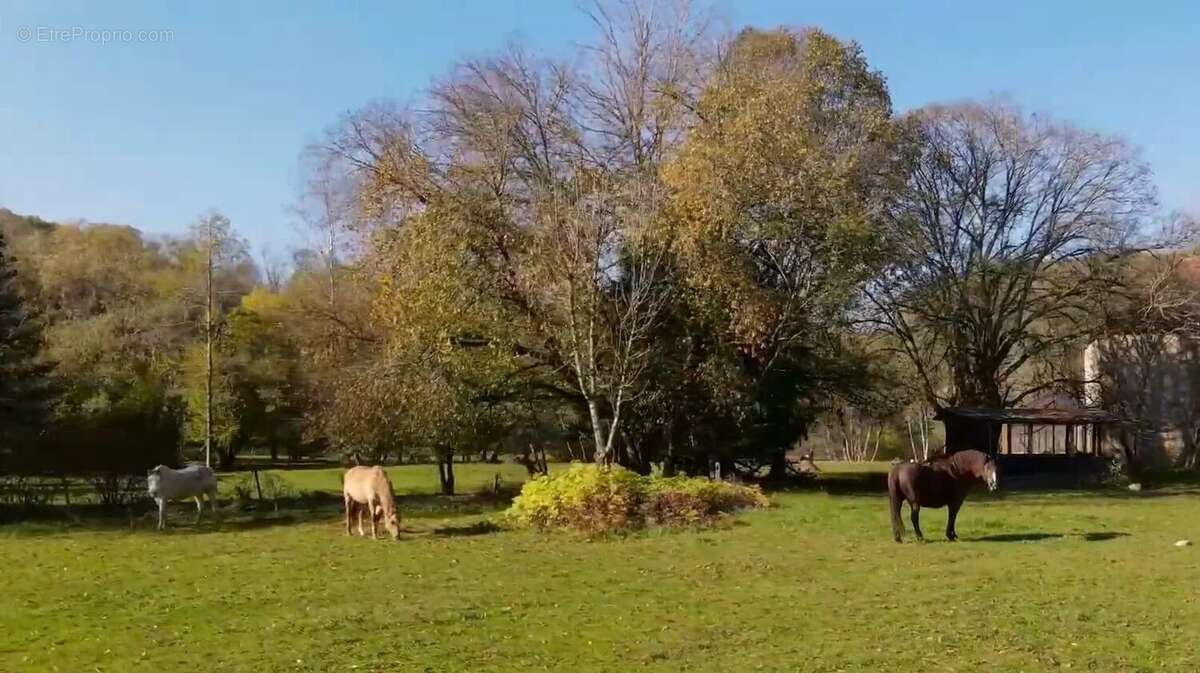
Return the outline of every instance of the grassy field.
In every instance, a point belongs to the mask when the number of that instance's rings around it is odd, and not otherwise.
[[[1196,635],[1200,617],[1200,548],[1172,546],[1181,537],[1200,541],[1200,497],[1182,488],[1130,494],[1010,494],[968,501],[959,520],[960,543],[937,541],[945,511],[926,511],[927,545],[891,543],[883,496],[851,490],[775,494],[775,508],[743,516],[715,530],[646,533],[592,541],[573,535],[500,530],[483,523],[496,516],[491,501],[464,496],[450,502],[428,496],[437,486],[433,467],[405,467],[391,472],[409,514],[401,543],[347,538],[333,506],[255,514],[228,512],[223,523],[194,526],[182,506],[165,535],[153,532],[150,519],[69,526],[47,522],[0,527],[0,671],[207,671],[722,671],[1192,671],[1200,667]],[[310,470],[284,474],[297,489],[335,491],[337,471]],[[463,466],[458,475],[463,492],[481,489],[493,480],[496,466]],[[504,466],[508,481],[521,476]]]

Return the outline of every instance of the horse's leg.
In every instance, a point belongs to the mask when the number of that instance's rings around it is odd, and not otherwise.
[[[919,520],[920,504],[915,502],[910,502],[911,517],[910,516],[916,538],[920,541],[924,541],[923,533],[920,528]]]
[[[203,505],[203,500],[201,495],[197,493],[193,498],[196,504],[197,509],[196,516],[194,521],[194,525],[198,525],[200,521],[202,515]]]
[[[165,512],[166,500],[163,498],[156,498],[156,502],[158,506],[158,515],[157,530],[165,530]]]
[[[901,518],[901,510],[904,500],[894,470],[889,475],[889,509],[894,540],[898,543],[902,541],[903,533],[903,526]]]
[[[346,535],[348,536],[352,535],[351,524],[351,515],[353,508],[352,500],[349,498],[344,496],[345,520],[345,525]]]
[[[375,510],[376,504],[369,500],[367,507],[371,523],[371,528],[372,540],[377,539],[377,518],[375,515]]]
[[[358,527],[359,536],[364,536],[366,535],[363,523],[363,517],[364,507],[359,503],[355,502],[354,506],[357,513],[357,517]]]
[[[901,510],[905,501],[903,496],[897,495],[891,498],[890,507],[892,530],[894,539],[897,543],[902,542],[904,531],[901,516]]]
[[[956,517],[961,506],[962,501],[951,501],[948,505],[948,519],[946,532],[946,536],[949,541],[957,541],[956,527]]]

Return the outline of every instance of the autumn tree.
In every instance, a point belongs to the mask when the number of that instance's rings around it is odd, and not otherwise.
[[[212,283],[208,283],[207,227],[190,238],[150,240],[131,227],[88,223],[53,225],[15,226],[23,298],[41,318],[45,357],[55,363],[56,403],[38,448],[54,469],[95,477],[101,485],[159,463],[175,463],[180,457],[181,439],[202,443],[206,432],[206,335],[207,287],[213,288],[214,380],[214,434],[238,439],[225,443],[219,457],[227,466],[234,451],[255,441],[270,445],[295,441],[282,430],[298,428],[292,382],[299,375],[287,332],[259,317],[263,303],[241,306],[242,298],[258,280],[256,270],[240,242],[227,231],[228,246],[214,245]]]
[[[661,234],[679,260],[691,325],[684,345],[693,353],[684,370],[716,416],[725,420],[723,432],[703,439],[711,446],[731,446],[743,456],[761,456],[778,476],[785,468],[783,454],[804,432],[830,386],[853,390],[856,378],[839,356],[840,330],[857,289],[884,264],[888,252],[878,224],[884,202],[898,176],[890,100],[882,75],[870,68],[857,45],[842,42],[818,30],[745,31],[731,44],[697,103],[698,121],[678,155],[665,169],[666,182],[673,191],[669,224]]]
[[[27,297],[44,319],[45,354],[55,363],[55,379],[59,393],[44,445],[58,469],[79,474],[138,472],[156,463],[174,461],[178,448],[180,409],[173,395],[175,360],[183,344],[191,337],[190,322],[174,296],[170,262],[160,247],[146,240],[131,227],[98,224],[56,225],[18,239],[29,287]]]
[[[571,375],[571,388],[583,399],[591,429],[596,462],[610,462],[622,429],[622,413],[646,388],[645,373],[652,363],[654,329],[661,318],[671,288],[662,250],[649,244],[651,222],[662,211],[662,193],[651,183],[615,187],[606,182],[588,191],[564,190],[545,206],[534,230],[536,254],[531,258],[529,298],[539,318],[538,330],[561,350]]]
[[[401,442],[410,453],[424,452],[437,463],[443,492],[454,493],[454,456],[499,443],[498,430],[521,410],[514,404],[526,393],[523,375],[530,364],[522,358],[517,347],[520,317],[493,295],[479,291],[488,284],[487,269],[471,264],[473,257],[469,225],[434,203],[419,216],[410,219],[403,228],[381,232],[375,254],[363,260],[363,271],[376,277],[377,289],[371,312],[375,320],[388,328],[381,330],[380,349],[362,368],[356,386],[377,408],[360,408],[357,415],[369,418],[383,412],[392,440]]]
[[[650,204],[632,203],[633,186],[658,195],[657,166],[686,129],[704,55],[699,51],[707,25],[686,12],[686,4],[628,3],[597,8],[594,16],[603,36],[585,50],[581,67],[543,59],[515,46],[495,56],[461,63],[432,87],[429,103],[411,111],[377,103],[350,115],[318,148],[356,190],[355,232],[368,245],[363,257],[395,270],[411,248],[441,245],[429,236],[406,236],[402,230],[438,221],[443,232],[453,232],[461,253],[430,269],[430,273],[470,280],[470,294],[501,317],[459,343],[483,343],[521,359],[509,391],[543,396],[545,404],[568,404],[585,422],[599,460],[606,460],[619,434],[620,411],[633,392],[646,357],[644,319],[657,313],[658,267],[631,244]],[[451,325],[456,306],[443,302],[428,309]],[[493,392],[475,396],[492,404]]]
[[[1085,341],[1102,327],[1105,306],[1120,283],[1120,265],[1154,202],[1148,168],[1124,140],[1082,130],[1044,116],[1027,115],[1008,103],[996,102],[927,107],[906,118],[911,163],[907,181],[886,210],[888,246],[899,254],[870,285],[866,296],[875,310],[874,321],[896,339],[896,349],[914,365],[924,395],[933,406],[964,404],[995,406],[1014,405],[1073,378],[1060,364],[1069,361],[1068,349]]]

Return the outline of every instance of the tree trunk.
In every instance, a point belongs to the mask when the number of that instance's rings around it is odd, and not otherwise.
[[[518,459],[518,460],[527,470],[529,476],[532,477],[536,476],[537,472],[536,466],[532,454],[532,448],[525,451]]]
[[[662,461],[662,477],[674,477],[677,473],[677,467],[675,459],[674,435],[675,436],[673,420],[667,427],[665,435],[666,443],[666,447]]]
[[[662,476],[667,478],[677,476],[678,472],[678,467],[673,456],[668,454],[662,462]]]
[[[219,450],[217,454],[218,462],[218,469],[222,471],[232,471],[236,463],[237,452],[237,448],[227,448],[229,449]]]
[[[210,218],[208,224],[207,256],[206,271],[206,298],[205,321],[206,350],[205,391],[205,465],[211,468],[212,423],[213,381],[213,306],[214,300],[213,277],[213,244],[212,219]]]
[[[598,406],[595,400],[589,398],[587,403],[593,434],[595,449],[593,460],[599,464],[607,464],[608,458],[600,414]]]
[[[548,474],[548,468],[545,457],[545,451],[531,445],[530,444],[517,460],[526,468],[530,477],[541,475]]]
[[[787,479],[788,475],[788,464],[786,456],[787,448],[777,450],[772,454],[767,479],[773,481],[783,481]]]
[[[440,457],[438,462],[439,478],[442,495],[455,495],[455,478],[453,468],[453,453],[447,453]]]
[[[650,475],[652,471],[652,465],[650,461],[646,459],[639,445],[635,445],[627,432],[621,431],[622,443],[624,447],[624,455],[620,464],[628,468],[641,475],[646,476]]]

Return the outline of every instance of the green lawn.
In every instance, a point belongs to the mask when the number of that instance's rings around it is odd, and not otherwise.
[[[879,495],[777,494],[774,509],[742,516],[718,530],[658,532],[591,541],[573,535],[494,530],[479,523],[495,515],[485,505],[444,509],[432,497],[408,496],[404,503],[425,506],[424,515],[407,519],[401,543],[347,538],[333,507],[265,514],[228,513],[223,524],[192,527],[184,506],[165,535],[152,531],[150,519],[66,528],[47,522],[0,527],[0,671],[248,671],[721,671],[1192,671],[1200,667],[1200,549],[1173,547],[1180,537],[1200,541],[1200,497],[1185,491],[1147,491],[1140,494],[1023,494],[968,501],[959,519],[960,543],[939,541],[945,511],[926,511],[927,545],[891,543],[884,499]],[[437,486],[435,468],[424,466],[391,471],[400,493],[430,493]],[[299,488],[336,491],[337,470],[287,473]],[[464,492],[490,484],[496,465],[459,470]]]

